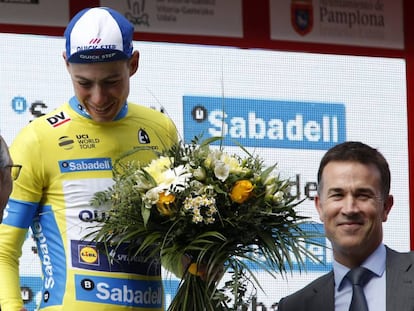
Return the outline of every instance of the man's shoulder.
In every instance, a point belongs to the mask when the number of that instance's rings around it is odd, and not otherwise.
[[[156,109],[156,108],[144,106],[144,105],[128,102],[128,109],[130,112],[135,114],[136,113],[142,114],[157,115],[157,116],[164,115],[165,117],[165,113],[161,110]]]
[[[171,122],[171,118],[163,110],[159,110],[155,108],[149,107],[142,105],[128,102],[128,117],[133,118],[138,118],[143,121],[147,120],[148,121],[160,123],[162,124],[166,122],[168,123]]]
[[[326,290],[328,286],[331,286],[333,293],[334,287],[333,271],[328,273],[321,276],[310,283],[301,289],[288,296],[284,297],[279,303],[287,308],[282,310],[292,310],[293,306],[302,309],[298,306],[302,304],[305,305],[309,298],[318,293],[321,289]]]
[[[21,129],[29,132],[34,130],[38,131],[39,129],[41,132],[43,127],[46,130],[54,128],[55,129],[59,128],[59,126],[64,124],[71,120],[74,115],[70,113],[69,106],[67,103],[65,103],[50,111],[37,117],[32,120]]]
[[[332,286],[334,284],[333,281],[333,273],[331,270],[330,272],[323,275],[317,278],[307,285],[301,289],[289,296],[296,296],[305,295],[309,293],[313,293],[317,292],[319,288],[324,287],[331,282],[332,282]]]
[[[406,262],[409,263],[414,263],[414,251],[402,252],[400,252],[388,247],[386,247],[387,265],[392,265],[396,263]]]

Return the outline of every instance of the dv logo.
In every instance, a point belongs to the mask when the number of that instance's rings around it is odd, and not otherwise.
[[[64,113],[66,112],[62,111],[58,114],[55,114],[55,115],[46,119],[49,124],[54,127],[57,127],[71,120],[69,116]]]

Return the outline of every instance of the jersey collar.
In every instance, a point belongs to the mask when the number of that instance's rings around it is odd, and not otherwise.
[[[84,108],[76,97],[77,96],[73,96],[69,101],[69,103],[72,109],[76,111],[79,114],[89,119],[93,119],[91,117],[85,108]],[[128,104],[129,103],[125,102],[122,108],[115,118],[112,120],[115,121],[121,119],[125,117],[128,111]]]

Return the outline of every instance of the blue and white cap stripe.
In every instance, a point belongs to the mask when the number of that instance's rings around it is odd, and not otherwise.
[[[68,61],[74,63],[84,63],[113,61],[130,58],[132,54],[133,46],[132,44],[134,29],[133,25],[120,13],[112,9],[105,7],[85,9],[76,14],[70,22],[67,27],[64,34],[66,41],[66,53]]]

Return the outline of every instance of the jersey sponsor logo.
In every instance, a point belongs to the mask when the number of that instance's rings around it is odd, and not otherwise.
[[[95,209],[94,210],[84,209],[86,210],[81,210],[79,213],[79,219],[84,222],[89,222],[96,221],[101,222],[106,220],[108,216],[107,215],[105,211],[103,211]]]
[[[92,138],[87,134],[76,134],[76,138],[79,145],[80,149],[91,149],[96,148],[96,145],[100,143],[100,139],[98,138]]]
[[[46,118],[47,122],[54,128],[64,124],[71,120],[70,116],[68,115],[63,111],[59,112],[61,113],[56,114],[53,116]]]
[[[91,245],[87,245],[85,246],[79,245],[79,262],[82,262],[86,264],[95,265],[99,265],[99,259],[98,252],[95,246]]]
[[[60,235],[56,233],[59,231],[55,215],[50,205],[44,205],[42,208],[42,216],[34,218],[32,226],[33,236],[36,242],[38,254],[42,265],[43,285],[42,290],[43,294],[39,309],[62,304],[64,294],[66,289],[67,267],[67,262],[68,258],[64,249],[64,244]]]
[[[68,136],[63,136],[58,139],[58,143],[59,147],[61,147],[66,150],[70,150],[73,149],[74,145],[74,140],[72,139]]]
[[[55,217],[50,206],[45,205],[42,210],[43,214],[41,218],[35,218],[32,225],[33,237],[36,241],[38,253],[42,264],[43,278],[43,285],[42,289],[43,293],[42,300],[39,308],[42,309],[46,306],[61,305],[65,291],[66,283],[66,257],[62,240],[57,240],[56,235],[57,225]],[[53,236],[53,241],[52,243],[48,237]]]
[[[112,167],[111,158],[92,158],[90,159],[79,159],[63,160],[59,161],[60,172],[65,173],[85,171],[111,171]]]
[[[138,139],[139,143],[144,144],[150,144],[150,139],[148,134],[145,130],[141,129],[138,132]]]
[[[161,275],[161,265],[159,257],[149,258],[150,257],[146,254],[131,256],[128,249],[128,244],[124,243],[114,248],[108,245],[104,246],[101,244],[88,241],[71,240],[71,251],[72,267],[88,270],[110,272],[120,272],[134,274],[138,275],[157,276]],[[102,253],[102,249],[106,249],[107,253]]]
[[[77,300],[84,301],[116,305],[125,305],[137,308],[162,308],[163,304],[162,280],[127,280],[112,278],[79,275],[75,275],[76,289],[76,296]]]
[[[47,239],[43,231],[43,226],[39,221],[35,221],[32,226],[34,238],[37,240],[39,254],[41,258],[44,274],[44,288],[47,289],[53,288],[55,284],[54,273],[54,268],[51,254],[50,253]]]
[[[225,145],[234,146],[241,144],[246,147],[258,147],[325,150],[346,139],[345,105],[337,103],[327,103],[295,102],[239,98],[202,97],[194,96],[183,96],[184,124],[184,137],[186,141],[190,141],[196,136],[203,134],[203,138],[223,136]]]

